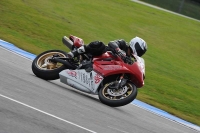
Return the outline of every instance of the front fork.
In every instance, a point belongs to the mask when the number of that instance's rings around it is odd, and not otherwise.
[[[124,78],[124,74],[123,73],[120,77],[119,81],[114,82],[108,86],[110,89],[116,89],[117,90],[124,86],[127,82],[127,79]]]

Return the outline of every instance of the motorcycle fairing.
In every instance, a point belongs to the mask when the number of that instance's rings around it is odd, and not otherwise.
[[[111,61],[94,61],[93,68],[94,70],[100,73],[105,77],[108,77],[106,76],[122,73],[131,73],[130,70],[129,70],[122,64],[118,61],[113,60]]]
[[[132,64],[128,64],[123,62],[118,58],[114,57],[110,52],[106,52],[97,58],[94,58],[93,61],[93,68],[96,72],[101,73],[102,76],[106,77],[110,75],[125,73],[127,73],[131,74],[131,81],[139,88],[140,88],[144,85],[145,67],[144,59],[138,56],[134,55],[134,58],[137,60]]]
[[[130,70],[132,74],[131,75],[131,80],[137,87],[138,88],[142,88],[140,87],[144,86],[145,70],[145,64],[144,59],[138,56],[135,56],[136,62],[135,61],[132,65],[124,64],[126,67],[126,68]]]
[[[145,76],[145,62],[143,58],[138,56],[134,56],[136,59],[138,63],[138,65],[139,65],[144,76]]]
[[[97,90],[100,84],[103,80],[104,78],[100,75],[94,71],[88,72],[85,71],[85,69],[81,69],[75,70],[68,69],[64,70],[59,73],[60,79],[60,81],[66,84],[76,88],[82,91],[84,91],[88,93],[97,94],[98,92],[98,90]]]

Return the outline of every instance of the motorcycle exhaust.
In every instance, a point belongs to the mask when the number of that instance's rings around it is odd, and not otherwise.
[[[71,51],[72,49],[73,43],[68,37],[64,36],[62,39],[63,44],[65,44]]]

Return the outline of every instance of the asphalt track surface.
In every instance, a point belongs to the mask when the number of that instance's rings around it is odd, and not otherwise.
[[[105,105],[100,102],[97,96],[83,93],[59,82],[59,80],[53,81],[46,81],[38,78],[32,73],[31,66],[31,60],[15,54],[1,47],[0,48],[0,124],[0,133],[88,133],[92,132],[103,133],[172,133],[197,133],[198,131],[188,127],[169,120],[142,109],[132,104],[127,105],[122,107],[114,108]]]

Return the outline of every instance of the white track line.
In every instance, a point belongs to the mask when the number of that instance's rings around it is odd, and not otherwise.
[[[96,132],[81,126],[74,123],[61,118],[46,112],[31,106],[16,100],[1,94],[0,95],[0,96],[7,99],[22,105],[37,111],[39,112],[47,115],[50,116],[59,120],[67,123],[75,126],[90,132],[92,133],[96,133]]]

